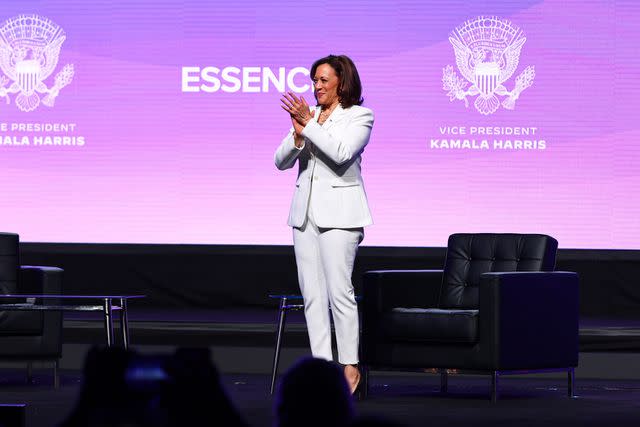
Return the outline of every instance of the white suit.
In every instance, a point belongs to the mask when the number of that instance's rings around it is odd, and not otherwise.
[[[358,245],[363,237],[363,227],[371,224],[372,220],[361,175],[361,154],[368,142],[374,119],[372,111],[359,105],[345,109],[338,105],[322,126],[316,122],[321,110],[317,106],[314,118],[307,124],[302,133],[306,141],[302,149],[295,148],[293,128],[284,139],[275,153],[275,165],[282,170],[290,168],[298,161],[299,169],[296,187],[289,215],[288,224],[293,227],[295,253],[300,287],[305,303],[305,313],[312,353],[316,357],[332,360],[329,303],[334,322],[340,363],[353,364],[358,363],[359,322],[351,278]]]

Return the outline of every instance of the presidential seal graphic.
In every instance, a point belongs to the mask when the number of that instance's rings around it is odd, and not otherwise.
[[[505,85],[517,69],[521,51],[526,40],[522,31],[507,20],[494,17],[480,17],[466,22],[454,30],[448,38],[453,47],[457,66],[464,79],[457,74],[450,64],[443,69],[443,89],[448,92],[450,101],[462,100],[468,108],[468,97],[477,96],[474,103],[476,110],[484,115],[490,115],[497,111],[501,105],[505,108],[511,110],[515,108],[516,101],[524,90],[533,84],[535,73],[534,66],[528,66],[516,78],[514,88],[510,92]]]
[[[17,108],[22,111],[29,112],[36,109],[42,104],[49,107],[53,107],[56,99],[62,89],[72,81],[74,73],[73,64],[67,64],[56,75],[52,86],[48,87],[45,81],[55,70],[57,66],[62,45],[66,38],[64,30],[49,19],[36,15],[22,15],[6,20],[0,27],[0,68],[4,75],[0,75],[0,98],[6,98],[6,103],[10,104],[12,95],[16,95],[14,101]]]

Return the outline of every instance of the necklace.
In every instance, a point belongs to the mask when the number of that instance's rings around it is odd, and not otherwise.
[[[333,111],[337,107],[338,103],[336,103],[331,106],[323,110],[321,110],[320,115],[318,120],[319,124],[322,124],[330,116]]]

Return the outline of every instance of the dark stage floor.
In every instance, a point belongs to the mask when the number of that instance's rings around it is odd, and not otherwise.
[[[580,328],[580,367],[576,370],[577,400],[566,397],[566,376],[559,374],[536,376],[506,377],[500,380],[501,399],[496,405],[489,402],[489,377],[458,375],[450,377],[448,395],[439,394],[439,376],[431,374],[371,372],[372,391],[370,399],[356,404],[359,415],[381,414],[409,426],[440,426],[500,425],[519,426],[558,425],[567,426],[612,424],[617,426],[636,425],[640,420],[640,322],[620,319],[583,319]],[[213,358],[223,375],[224,384],[241,411],[252,426],[272,426],[271,399],[267,392],[273,352],[276,309],[259,309],[212,311],[148,310],[137,309],[132,303],[130,328],[133,348],[144,353],[168,353],[180,346],[205,346],[212,350]],[[104,342],[103,326],[99,316],[65,316],[61,389],[53,390],[50,370],[40,369],[36,371],[36,384],[25,385],[24,370],[17,366],[0,368],[0,403],[27,403],[27,427],[53,426],[63,419],[73,406],[80,388],[80,371],[87,348]],[[308,345],[302,312],[292,312],[289,317],[281,363],[281,373],[300,357],[308,354]]]
[[[381,415],[407,426],[545,426],[553,425],[564,426],[604,425],[635,426],[640,420],[640,381],[579,380],[577,390],[579,397],[575,399],[566,398],[566,389],[557,380],[534,378],[505,378],[501,384],[501,400],[493,405],[488,399],[489,383],[487,377],[455,376],[450,379],[450,392],[442,396],[438,391],[438,378],[434,375],[394,375],[382,374],[372,378],[372,395],[368,400],[355,403],[358,415]],[[27,403],[27,426],[53,426],[63,419],[72,407],[80,387],[80,374],[75,371],[63,371],[61,389],[53,390],[48,376],[43,372],[37,374],[35,385],[24,385],[24,378],[13,371],[3,370],[0,386],[3,403]],[[272,425],[271,398],[267,393],[268,375],[223,375],[224,383],[233,400],[251,426],[266,427]]]

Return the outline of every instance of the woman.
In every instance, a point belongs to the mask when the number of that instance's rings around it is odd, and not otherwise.
[[[339,363],[344,365],[344,373],[353,394],[361,380],[358,365],[359,325],[357,307],[351,277],[357,249],[363,238],[363,227],[372,223],[361,174],[361,155],[368,142],[374,119],[372,110],[359,106],[363,103],[360,79],[354,63],[346,56],[330,55],[315,62],[310,69],[317,105],[311,109],[305,99],[290,92],[281,99],[283,108],[290,116],[293,127],[275,152],[275,165],[281,170],[291,168],[298,161],[299,170],[288,222],[292,228],[299,284],[304,300],[306,321],[313,356],[333,361],[331,343],[330,305],[335,327]]]

